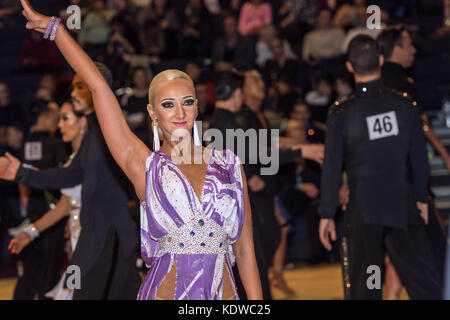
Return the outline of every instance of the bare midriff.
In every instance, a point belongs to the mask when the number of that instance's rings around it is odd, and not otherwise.
[[[161,285],[158,289],[156,293],[155,300],[173,300],[175,295],[176,268],[176,263],[175,263],[163,281]],[[222,294],[224,300],[236,300],[235,293],[231,282],[231,278],[229,274],[228,270],[224,264],[223,273],[223,296]]]

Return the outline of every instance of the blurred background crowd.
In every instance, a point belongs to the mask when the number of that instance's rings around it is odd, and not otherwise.
[[[113,73],[115,91],[130,127],[151,148],[152,132],[146,109],[148,101],[148,87],[153,75],[168,68],[182,69],[194,80],[203,130],[207,129],[214,114],[215,96],[214,81],[220,72],[235,70],[245,72],[243,88],[244,104],[253,105],[257,102],[258,108],[269,122],[268,127],[280,129],[282,134],[297,144],[325,142],[327,108],[336,101],[343,101],[352,95],[354,85],[352,75],[345,70],[345,54],[348,43],[357,34],[368,34],[376,39],[381,29],[367,29],[367,6],[375,4],[381,8],[381,27],[402,23],[411,36],[415,50],[415,62],[407,68],[408,76],[415,81],[416,97],[421,109],[429,112],[432,123],[443,120],[445,116],[435,110],[450,109],[450,1],[434,0],[382,0],[376,1],[354,0],[108,0],[40,0],[31,2],[38,12],[70,19],[67,7],[74,3],[81,8],[81,30],[72,30],[72,35],[95,61],[103,62]],[[25,139],[33,128],[43,127],[58,138],[58,108],[68,97],[73,74],[53,43],[43,39],[41,34],[25,29],[18,0],[0,0],[0,155],[7,151],[19,157]],[[286,263],[306,262],[310,264],[339,261],[338,249],[328,253],[321,247],[317,233],[318,220],[317,209],[320,198],[320,166],[303,160],[283,165],[278,174],[277,198],[289,224],[287,239]],[[16,184],[0,182],[0,277],[16,276],[15,260],[6,249],[9,239],[8,229],[18,226],[26,216],[26,202]],[[138,203],[130,190],[130,212],[139,224]],[[42,109],[42,101],[49,106]],[[430,148],[430,159],[434,151]]]

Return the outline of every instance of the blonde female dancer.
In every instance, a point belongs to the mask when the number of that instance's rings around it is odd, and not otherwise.
[[[21,0],[24,16],[28,19],[27,28],[42,32],[51,29],[57,46],[73,69],[84,79],[90,88],[99,122],[107,144],[115,160],[132,182],[144,208],[141,214],[141,245],[143,258],[151,268],[138,294],[138,299],[238,299],[231,269],[233,263],[237,264],[248,299],[262,299],[261,288],[253,247],[250,205],[247,194],[247,184],[239,158],[229,151],[206,150],[199,146],[193,147],[191,134],[198,111],[192,80],[183,72],[176,70],[167,70],[156,76],[150,85],[148,112],[153,121],[156,135],[158,126],[162,133],[163,144],[159,151],[159,140],[155,140],[155,151],[151,152],[131,131],[127,125],[115,96],[91,60],[72,38],[62,24],[33,10],[27,0]],[[189,159],[201,159],[193,164]],[[182,141],[183,147],[179,147],[177,140]]]

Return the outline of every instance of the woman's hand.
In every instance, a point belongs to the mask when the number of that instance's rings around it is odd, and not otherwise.
[[[25,247],[32,241],[31,237],[24,231],[23,231],[14,237],[10,242],[8,248],[10,250],[12,254],[19,254],[23,249]]]
[[[35,30],[39,32],[44,33],[51,18],[47,16],[41,14],[35,11],[31,6],[28,0],[20,0],[21,3],[23,8],[22,14],[25,16],[28,21],[27,25],[26,23],[26,28]]]

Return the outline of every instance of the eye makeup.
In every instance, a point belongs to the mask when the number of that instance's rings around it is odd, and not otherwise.
[[[175,99],[169,98],[161,101],[161,106],[164,108],[173,108],[175,105],[174,100],[175,102]],[[193,96],[185,96],[187,97],[183,97],[183,106],[192,106],[195,104],[195,100]]]

